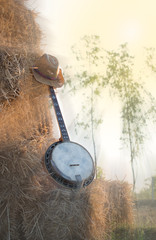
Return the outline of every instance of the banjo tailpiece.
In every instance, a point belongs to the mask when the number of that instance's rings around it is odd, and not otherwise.
[[[93,181],[95,173],[94,167],[94,163],[92,158],[88,151],[82,146],[80,144],[70,141],[70,140],[64,121],[53,87],[50,87],[50,96],[52,100],[60,131],[61,135],[60,141],[56,142],[49,146],[45,154],[45,164],[48,171],[52,178],[58,183],[68,188],[79,189],[83,187],[87,186]]]

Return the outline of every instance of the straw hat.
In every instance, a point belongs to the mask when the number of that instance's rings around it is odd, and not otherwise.
[[[33,74],[36,80],[47,85],[52,86],[56,88],[62,87],[62,86],[64,83],[64,79],[62,74],[62,70],[59,67],[59,63],[56,57],[53,56],[48,54],[45,54],[39,58],[35,64],[35,65],[32,69]]]

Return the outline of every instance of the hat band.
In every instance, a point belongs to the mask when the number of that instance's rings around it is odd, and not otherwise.
[[[38,69],[34,68],[34,69],[38,74],[44,78],[51,80],[58,80],[58,78],[55,78],[47,76],[40,72]]]

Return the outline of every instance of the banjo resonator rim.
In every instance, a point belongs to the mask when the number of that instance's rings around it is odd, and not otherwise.
[[[94,172],[94,167],[93,168],[92,173],[85,179],[81,181],[83,182],[76,181],[69,178],[60,171],[56,166],[52,159],[52,154],[55,147],[60,144],[67,143],[67,142],[75,144],[80,146],[81,147],[91,156],[87,150],[84,147],[77,143],[69,141],[59,141],[57,142],[56,142],[51,145],[50,145],[45,154],[45,164],[48,171],[52,178],[58,183],[64,186],[65,187],[73,189],[77,189],[81,187],[85,187],[87,186],[93,181],[95,173]],[[75,167],[81,165],[79,164],[69,164],[70,168]],[[94,166],[93,159],[92,161],[93,165]],[[91,158],[92,160],[92,156]]]

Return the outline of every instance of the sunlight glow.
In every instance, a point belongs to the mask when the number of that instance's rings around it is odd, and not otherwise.
[[[125,23],[121,25],[120,30],[120,37],[122,41],[130,43],[132,42],[136,42],[140,40],[142,34],[142,30],[141,26],[139,22],[134,20],[130,20],[125,22],[123,22]]]

